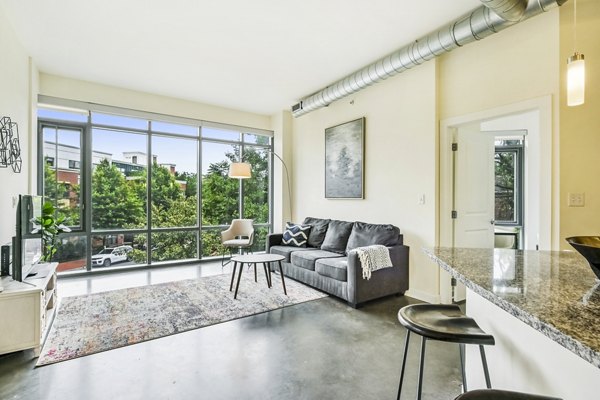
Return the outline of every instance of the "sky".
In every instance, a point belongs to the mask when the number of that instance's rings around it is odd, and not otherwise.
[[[196,172],[197,166],[197,142],[193,137],[197,135],[198,127],[160,122],[152,122],[153,129],[188,135],[191,139],[152,135],[152,154],[157,156],[158,164],[175,164],[177,172]],[[135,133],[93,128],[92,133],[92,151],[98,151],[112,154],[113,160],[126,161],[122,153],[135,151],[145,153],[147,152],[147,135]],[[225,153],[234,151],[234,145],[202,141],[202,173],[205,174],[210,164],[221,161],[226,160]],[[106,114],[92,113],[92,124],[99,124],[141,129],[147,129],[147,120]],[[87,122],[87,115],[80,115],[59,111],[39,109],[38,115],[42,117],[74,120],[78,122]],[[239,132],[203,127],[202,132],[204,138],[216,138],[230,140],[239,140]],[[80,148],[79,135],[63,130],[59,130],[59,143]],[[246,135],[246,141],[256,141],[256,135]],[[49,135],[45,134],[45,140],[52,141]]]

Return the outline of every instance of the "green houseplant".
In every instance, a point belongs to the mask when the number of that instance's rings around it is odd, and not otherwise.
[[[31,220],[34,226],[33,233],[40,233],[42,237],[43,247],[43,252],[42,261],[49,262],[51,261],[58,248],[58,235],[62,233],[72,231],[69,227],[65,225],[66,217],[56,213],[56,209],[51,201],[46,201],[43,205],[41,214],[42,215]]]

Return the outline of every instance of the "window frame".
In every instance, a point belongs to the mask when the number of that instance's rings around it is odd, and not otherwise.
[[[525,175],[524,166],[524,144],[511,144],[509,145],[500,145],[495,146],[495,154],[500,153],[513,153],[515,164],[514,189],[515,193],[514,197],[515,217],[514,221],[498,220],[495,219],[495,224],[499,226],[519,227],[523,227],[524,221],[524,179]],[[493,195],[496,195],[495,190]]]
[[[58,171],[59,166],[58,147],[59,143],[55,143],[56,152],[53,157],[47,157],[44,154],[44,138],[43,129],[46,127],[54,128],[57,132],[61,129],[70,130],[80,130],[80,162],[85,165],[86,154],[85,147],[85,138],[87,135],[87,124],[83,124],[78,122],[59,120],[54,120],[46,118],[38,119],[37,154],[37,190],[39,195],[44,195],[44,171],[48,158],[52,158],[53,161],[51,167]],[[69,226],[74,234],[80,234],[86,230],[85,211],[85,191],[83,173],[80,167],[79,172],[79,184],[80,188],[79,201],[79,225]],[[57,208],[57,202],[53,201],[55,208]]]
[[[44,144],[43,133],[43,126],[70,129],[80,129],[81,157],[79,172],[80,186],[80,226],[64,236],[86,236],[86,270],[73,271],[68,274],[87,273],[98,269],[92,268],[91,258],[92,254],[92,237],[119,234],[145,234],[147,239],[146,263],[124,268],[141,268],[202,261],[213,257],[203,255],[202,233],[207,230],[226,229],[228,225],[202,225],[202,144],[208,142],[216,142],[240,146],[240,157],[243,158],[244,150],[248,147],[264,149],[268,152],[268,192],[268,216],[266,222],[255,223],[256,228],[267,228],[267,233],[273,232],[273,153],[274,145],[272,132],[263,130],[157,114],[78,102],[39,96],[40,103],[44,103],[44,108],[57,106],[57,110],[66,104],[87,111],[87,123],[55,119],[49,116],[38,117],[38,193],[44,193],[44,169],[46,161],[43,149]],[[147,154],[152,155],[152,136],[179,138],[197,141],[197,188],[196,193],[197,225],[188,227],[151,227],[151,170],[153,162],[153,156],[147,156],[147,194],[146,227],[137,229],[93,229],[92,224],[92,183],[93,159],[92,132],[93,128],[129,131],[145,134],[147,142]],[[170,232],[195,232],[197,246],[196,257],[192,259],[168,261],[152,261],[152,234]],[[141,130],[133,128],[116,126],[108,126],[92,122],[94,112],[114,114],[118,116],[147,119],[147,129]],[[152,121],[181,123],[182,119],[187,124],[192,124],[198,128],[198,135],[194,136],[152,130]],[[238,132],[238,140],[203,138],[202,131],[204,127],[225,129]],[[246,134],[268,136],[268,145],[245,141]],[[240,217],[243,218],[244,203],[243,180],[240,184],[238,196]],[[53,165],[57,168],[56,155]],[[123,266],[116,269],[123,270]]]

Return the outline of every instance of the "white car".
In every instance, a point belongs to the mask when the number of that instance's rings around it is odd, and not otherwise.
[[[128,259],[128,253],[132,250],[132,246],[120,246],[113,248],[105,248],[95,255],[91,257],[92,262],[92,266],[100,266],[109,267],[112,263],[127,261]]]

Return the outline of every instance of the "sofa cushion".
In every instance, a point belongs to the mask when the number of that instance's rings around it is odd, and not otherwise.
[[[307,247],[308,235],[311,229],[311,225],[304,225],[294,224],[290,222],[286,222],[286,229],[283,234],[282,239],[282,244],[295,247]]]
[[[292,252],[291,257],[291,262],[294,266],[314,271],[315,269],[315,262],[317,259],[328,258],[333,258],[340,257],[340,255],[336,253],[331,252],[322,250],[316,250],[312,249],[311,251],[306,251]]]
[[[303,225],[309,225],[313,228],[310,231],[308,238],[308,246],[318,248],[322,246],[329,225],[330,219],[323,219],[311,217],[306,217],[303,222]]]
[[[346,252],[358,247],[370,246],[375,244],[387,246],[394,246],[399,244],[399,237],[400,231],[396,226],[389,224],[373,224],[361,222],[355,222],[347,244]]]
[[[339,281],[347,282],[347,271],[348,261],[347,257],[338,257],[336,258],[326,258],[318,259],[315,264],[315,271],[320,275],[329,277]]]
[[[275,254],[284,256],[286,258],[282,261],[289,263],[291,262],[291,255],[293,252],[306,251],[317,250],[313,248],[301,248],[289,246],[278,245],[276,246],[271,246],[269,250],[271,254]]]
[[[331,220],[328,227],[321,249],[341,254],[345,254],[346,249],[349,236],[350,236],[352,229],[354,223],[336,220]]]

